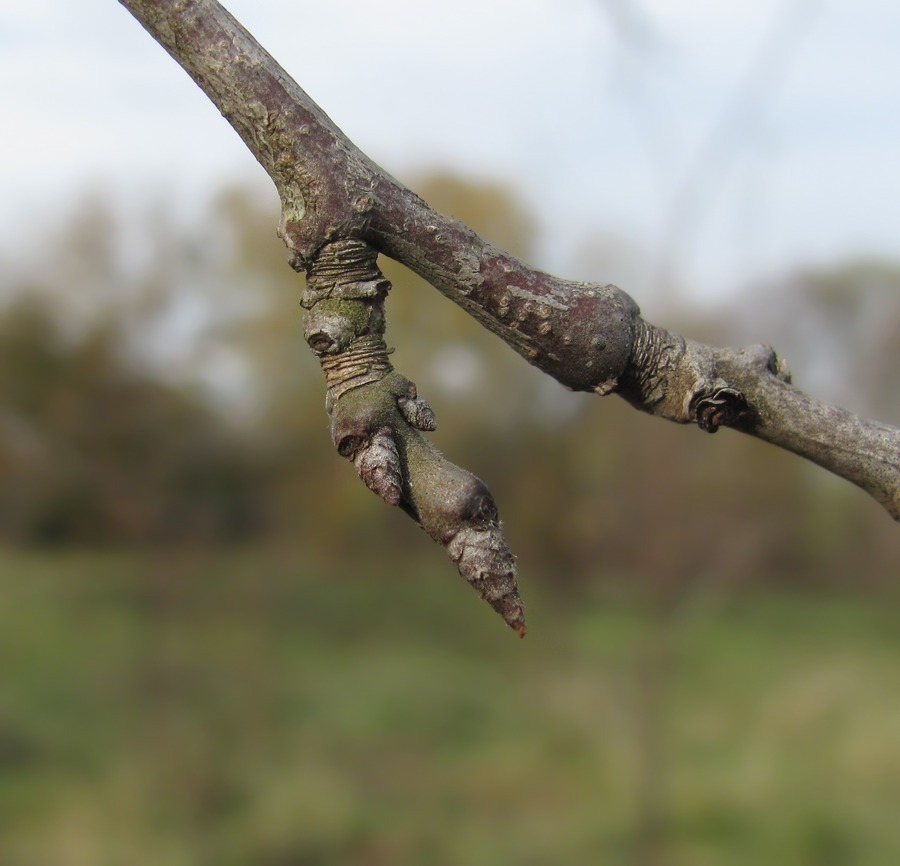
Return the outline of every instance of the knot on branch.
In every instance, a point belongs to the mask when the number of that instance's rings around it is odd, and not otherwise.
[[[695,418],[699,427],[709,433],[715,433],[720,426],[734,426],[752,419],[754,415],[743,394],[739,390],[723,385],[709,393],[697,395],[693,398],[690,411]]]
[[[789,384],[791,376],[787,365],[769,345],[751,345],[736,351],[720,350],[714,354],[711,363],[711,378],[702,380],[691,395],[688,412],[700,428],[712,434],[722,426],[749,429],[758,419],[757,410],[751,405],[746,396],[734,383],[741,380],[746,373],[770,375]]]
[[[750,366],[770,374],[787,384],[792,381],[792,376],[786,360],[778,354],[772,346],[765,344],[758,344],[741,348],[737,353],[737,359],[746,361]]]

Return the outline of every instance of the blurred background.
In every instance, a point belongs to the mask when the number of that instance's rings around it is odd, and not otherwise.
[[[0,0],[0,93],[5,111],[0,168],[0,863],[16,866],[103,864],[308,866],[406,864],[896,864],[900,855],[900,596],[898,528],[867,495],[801,460],[726,430],[713,437],[641,415],[617,400],[565,393],[403,268],[385,260],[392,360],[437,410],[436,445],[491,485],[518,561],[531,631],[519,643],[411,521],[370,494],[329,444],[321,372],[302,340],[299,281],[275,235],[279,205],[268,180],[205,97],[116,2],[18,4]],[[867,416],[900,425],[899,10],[889,2],[730,2],[638,0],[416,4],[241,2],[227,5],[361,147],[438,209],[463,219],[491,241],[560,276],[615,282],[635,296],[649,320],[716,345],[769,341],[787,358],[799,387]]]

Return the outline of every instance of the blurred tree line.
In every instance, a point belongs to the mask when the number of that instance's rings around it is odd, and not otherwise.
[[[400,512],[386,508],[359,483],[352,466],[333,452],[327,431],[321,373],[302,340],[300,278],[289,269],[275,232],[277,201],[262,190],[225,190],[191,221],[161,202],[127,213],[101,194],[87,195],[31,245],[0,251],[0,542],[12,545],[158,545],[297,544],[340,560],[349,548],[396,557],[404,546],[429,543]],[[388,304],[388,343],[395,346],[394,363],[436,407],[439,428],[432,438],[449,457],[479,474],[493,488],[524,571],[558,586],[650,574],[664,593],[679,593],[689,581],[731,586],[766,582],[875,588],[889,582],[896,564],[895,527],[864,494],[787,454],[726,430],[713,438],[640,415],[619,401],[568,393],[519,358],[407,270],[388,261],[382,263],[394,286]],[[896,362],[900,348],[900,266],[861,262],[826,273],[805,273],[748,293],[740,309],[691,315],[657,297],[663,315],[646,308],[650,318],[712,343],[769,340],[786,355],[802,387],[890,423],[900,423]],[[504,187],[433,174],[417,186],[426,199],[527,261],[534,252],[538,232],[521,202]],[[602,255],[593,276],[604,280]]]

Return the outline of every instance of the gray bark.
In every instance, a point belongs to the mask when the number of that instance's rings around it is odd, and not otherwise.
[[[760,346],[734,350],[697,344],[643,321],[637,304],[616,286],[570,282],[535,270],[482,240],[464,224],[440,215],[361,152],[216,0],[120,0],[209,96],[276,184],[283,207],[278,231],[288,249],[291,266],[309,275],[307,339],[325,369],[335,446],[355,464],[363,480],[389,503],[401,506],[446,548],[464,575],[519,633],[525,633],[522,606],[516,590],[513,560],[502,537],[494,501],[480,480],[439,456],[417,430],[433,428],[433,415],[410,382],[392,371],[382,339],[386,283],[365,250],[385,254],[415,271],[532,363],[570,389],[620,395],[637,408],[680,423],[695,423],[710,433],[725,425],[758,437],[804,457],[862,487],[900,521],[900,431],[817,401],[791,386],[789,373],[771,348]]]

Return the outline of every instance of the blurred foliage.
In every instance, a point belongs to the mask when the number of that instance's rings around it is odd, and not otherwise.
[[[266,540],[324,550],[339,563],[347,537],[375,558],[428,543],[408,520],[370,495],[329,445],[320,370],[302,340],[298,299],[303,280],[289,269],[275,232],[278,204],[267,194],[232,188],[214,198],[195,221],[185,221],[161,201],[127,212],[99,194],[89,195],[47,228],[39,246],[4,251],[0,313],[0,540],[13,544],[200,545]],[[388,304],[388,339],[396,348],[394,363],[436,408],[439,425],[433,439],[451,458],[482,476],[494,490],[527,579],[546,579],[559,588],[643,574],[661,598],[670,600],[697,583],[736,584],[755,582],[882,587],[893,580],[897,555],[896,529],[862,493],[791,456],[726,430],[713,438],[638,414],[616,400],[570,394],[521,359],[409,271],[388,260],[382,263],[394,286]],[[900,269],[861,263],[832,273],[806,274],[749,294],[750,303],[728,315],[676,313],[666,323],[709,342],[772,339],[792,363],[798,380],[823,386],[818,392],[896,423],[900,414],[896,365],[900,311]],[[414,185],[428,201],[471,224],[489,240],[528,259],[537,239],[535,224],[509,189],[435,173]],[[594,261],[602,281],[602,244]]]
[[[8,311],[0,323],[0,429],[5,447],[0,452],[0,524],[5,540],[38,543],[119,544],[217,541],[247,538],[261,530],[260,485],[266,470],[251,450],[222,421],[178,389],[160,383],[135,370],[116,353],[115,336],[104,330],[92,331],[70,345],[62,340],[46,311],[25,298]]]
[[[825,594],[815,597],[772,592],[724,598],[699,593],[664,625],[632,596],[594,590],[589,604],[565,605],[547,591],[533,591],[533,626],[526,641],[513,640],[489,615],[476,616],[475,600],[462,583],[445,580],[429,554],[385,562],[388,572],[336,570],[328,557],[256,551],[251,554],[0,553],[0,827],[0,861],[6,866],[331,866],[447,866],[486,862],[498,866],[681,863],[697,866],[894,866],[900,857],[896,807],[900,793],[900,642],[896,605]],[[664,666],[647,719],[647,646],[665,640]],[[653,724],[653,812],[647,815],[647,721]]]

